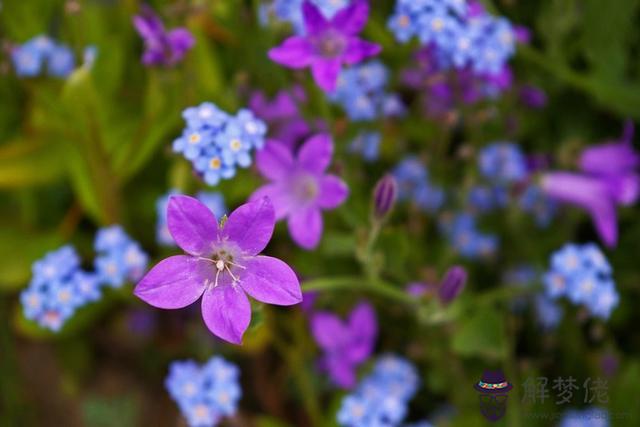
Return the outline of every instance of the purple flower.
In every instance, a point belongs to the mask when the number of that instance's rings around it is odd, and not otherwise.
[[[242,205],[232,212],[227,221],[219,225],[213,213],[202,203],[194,198],[186,196],[171,196],[168,207],[168,228],[175,241],[186,253],[164,259],[148,272],[137,285],[134,294],[152,306],[165,309],[174,309],[186,307],[202,297],[202,314],[205,323],[213,334],[234,344],[240,344],[251,319],[251,306],[245,293],[264,303],[280,305],[293,305],[302,301],[300,285],[296,275],[287,264],[276,258],[258,255],[267,245],[272,235],[275,223],[275,213],[271,202],[265,198]]]
[[[331,92],[335,89],[342,64],[355,64],[369,57],[377,55],[381,49],[379,45],[360,39],[358,35],[366,24],[369,12],[369,4],[364,0],[356,0],[350,5],[342,9],[331,19],[327,20],[318,8],[309,1],[303,2],[302,9],[306,31],[306,36],[293,36],[285,40],[281,45],[270,50],[269,55],[270,59],[287,67],[296,69],[310,67],[316,83],[326,92]]]
[[[591,215],[597,231],[601,238],[607,246],[614,247],[617,241],[616,196],[622,188],[617,186],[614,182],[596,177],[591,177],[583,174],[566,172],[552,172],[543,174],[541,186],[547,195],[562,202],[573,204],[583,208]]]
[[[191,49],[195,42],[195,40],[189,31],[185,28],[176,28],[170,31],[166,31],[162,22],[150,7],[143,6],[141,14],[134,16],[133,21],[134,26],[144,41],[145,45],[145,51],[142,58],[142,62],[146,65],[159,65],[170,66],[174,65],[182,60],[187,51]]]
[[[631,141],[633,134],[633,123],[627,122],[621,141],[598,145],[585,149],[582,153],[579,160],[580,169],[585,173],[553,172],[543,175],[543,188],[548,195],[561,201],[571,203],[584,208],[591,214],[597,230],[601,238],[607,246],[612,247],[616,245],[618,232],[617,228],[616,205],[626,206],[635,203],[640,195],[640,176],[637,172],[640,162],[640,156],[633,148]]]
[[[313,336],[324,352],[321,362],[322,368],[327,371],[335,384],[343,388],[352,388],[356,383],[356,376],[355,371],[358,365],[366,361],[372,352],[377,334],[377,322],[374,309],[367,302],[362,302],[354,308],[345,323],[338,316],[327,312],[316,312],[311,319],[311,325]]]
[[[332,159],[333,147],[332,140],[328,134],[318,134],[309,138],[299,149],[296,156],[284,145],[272,140],[257,154],[256,163],[261,174],[272,182],[260,187],[251,197],[252,201],[268,196],[274,204],[276,220],[287,218],[289,231],[294,241],[303,248],[312,249],[317,246],[322,235],[323,225],[321,210],[336,208],[344,202],[348,194],[348,186],[337,176],[324,174]]]
[[[636,172],[640,164],[640,155],[634,150],[631,140],[633,136],[633,122],[628,122],[625,126],[625,130],[622,139],[619,141],[602,144],[587,148],[581,154],[579,162],[580,168],[583,172],[603,176],[620,176]]]

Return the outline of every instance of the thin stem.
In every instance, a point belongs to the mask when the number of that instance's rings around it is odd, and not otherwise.
[[[371,281],[363,277],[337,277],[333,278],[325,278],[308,281],[301,286],[305,292],[314,291],[321,291],[344,290],[362,291],[388,298],[395,301],[412,307],[416,307],[420,305],[419,301],[410,295],[388,283],[378,279]]]

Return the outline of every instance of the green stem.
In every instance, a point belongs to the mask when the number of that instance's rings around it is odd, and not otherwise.
[[[362,291],[388,298],[397,302],[413,307],[419,306],[420,301],[401,290],[388,283],[378,279],[371,281],[363,277],[355,277],[347,276],[345,277],[324,278],[307,281],[302,286],[303,291],[307,292],[312,291],[322,291],[345,290]]]

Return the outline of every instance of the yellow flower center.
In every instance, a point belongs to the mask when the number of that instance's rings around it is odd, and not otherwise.
[[[230,146],[232,150],[236,152],[240,150],[242,146],[242,142],[239,139],[235,138],[230,142]]]
[[[198,133],[194,133],[189,136],[189,143],[194,144],[200,143],[201,137]]]
[[[220,158],[216,157],[215,157],[210,160],[210,167],[213,169],[219,169],[221,166],[221,162]]]

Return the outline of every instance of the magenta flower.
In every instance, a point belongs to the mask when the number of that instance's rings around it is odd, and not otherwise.
[[[597,231],[604,243],[611,248],[616,245],[618,233],[617,226],[616,205],[625,190],[623,185],[619,185],[614,181],[577,173],[563,172],[549,172],[542,177],[541,185],[546,194],[559,201],[576,205],[586,210],[591,216]]]
[[[620,141],[598,145],[585,149],[580,156],[579,165],[583,173],[555,172],[544,174],[542,181],[542,187],[548,195],[561,201],[577,205],[588,211],[592,217],[598,233],[607,246],[612,247],[617,243],[618,230],[617,225],[616,206],[621,205],[625,206],[635,203],[640,195],[640,177],[637,170],[640,165],[640,156],[633,148],[631,141],[633,137],[633,124],[629,122],[625,125],[624,134]]]
[[[147,6],[143,6],[141,14],[134,16],[133,21],[134,26],[144,41],[145,45],[145,51],[142,58],[142,62],[146,65],[158,65],[171,66],[181,61],[185,55],[187,51],[191,49],[196,41],[187,29],[182,27],[167,31],[159,17],[155,14],[151,8]]]
[[[251,306],[245,293],[264,303],[279,305],[293,305],[302,301],[300,285],[296,275],[287,264],[276,258],[258,255],[267,245],[272,235],[275,223],[275,214],[271,202],[265,198],[242,205],[232,212],[224,224],[219,225],[213,213],[197,199],[186,196],[171,196],[167,210],[169,230],[176,243],[187,253],[164,259],[146,274],[135,288],[134,294],[152,306],[165,309],[174,309],[186,307],[202,297],[202,315],[205,323],[213,334],[234,344],[240,344],[251,319]]]
[[[318,134],[309,138],[300,148],[295,157],[289,149],[279,142],[271,140],[256,156],[256,164],[261,174],[272,182],[257,189],[251,197],[253,201],[267,196],[274,203],[276,220],[287,218],[290,235],[299,246],[306,249],[314,249],[318,244],[323,232],[323,223],[321,211],[325,209],[334,209],[344,202],[348,194],[348,186],[337,176],[324,174],[331,161],[333,150],[333,145],[329,134]]]
[[[378,54],[382,48],[378,45],[361,39],[358,36],[366,24],[369,12],[369,4],[364,0],[356,0],[350,5],[342,9],[331,19],[327,20],[319,9],[311,2],[305,0],[302,6],[306,35],[302,36],[294,36],[287,39],[279,46],[270,50],[269,55],[270,59],[287,67],[296,69],[310,67],[314,78],[319,87],[328,92],[333,91],[336,87],[338,76],[343,63],[351,65]]]
[[[356,369],[361,363],[365,362],[372,353],[377,335],[377,322],[374,309],[367,303],[363,302],[354,308],[346,322],[342,321],[338,316],[327,312],[316,312],[311,319],[311,327],[314,338],[324,353],[320,362],[321,368],[327,372],[335,384],[343,388],[352,388],[356,383]]]

